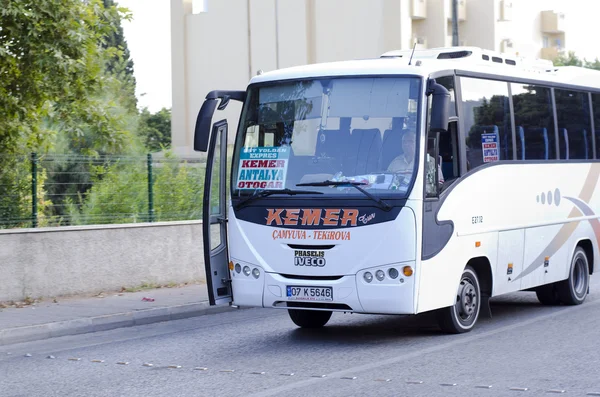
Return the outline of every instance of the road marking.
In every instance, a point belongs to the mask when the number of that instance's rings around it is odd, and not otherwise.
[[[448,342],[416,350],[408,354],[353,367],[331,373],[325,378],[315,378],[307,379],[276,387],[253,394],[247,396],[250,397],[262,397],[278,395],[288,391],[322,382],[328,382],[330,379],[343,377],[353,373],[358,373],[392,365],[428,354],[437,352],[460,345],[469,343],[495,335],[501,334],[533,324],[554,318],[558,316],[592,308],[600,303],[600,299],[575,306],[571,306],[554,311],[550,313],[525,320],[476,334],[465,334]],[[587,394],[600,396],[600,393],[596,394]]]

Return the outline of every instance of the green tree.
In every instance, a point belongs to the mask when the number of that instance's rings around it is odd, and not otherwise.
[[[29,208],[23,204],[31,201],[30,187],[23,180],[24,173],[18,170],[29,171],[30,163],[19,156],[34,151],[42,155],[53,149],[62,141],[65,149],[89,155],[122,151],[130,146],[133,139],[129,126],[135,126],[136,122],[114,97],[113,93],[122,91],[118,79],[106,72],[106,61],[118,54],[120,50],[105,45],[107,39],[115,29],[116,22],[129,17],[125,9],[105,6],[100,0],[27,0],[15,1],[3,0],[0,9],[0,109],[0,194],[11,206],[2,210],[0,222],[10,219],[25,219],[31,216]]]
[[[121,92],[125,95],[122,100],[130,111],[136,111],[137,101],[135,94],[136,82],[134,75],[134,64],[129,51],[121,23],[124,18],[120,15],[115,16],[110,15],[104,18],[106,24],[110,24],[112,28],[104,38],[103,49],[110,51],[110,55],[107,60],[105,68],[108,73],[116,77],[122,84]],[[103,0],[103,4],[105,9],[109,10],[117,6],[114,0]]]
[[[104,54],[116,52],[102,49],[102,43],[113,27],[108,20],[121,18],[123,10],[114,7],[107,9],[97,0],[82,1],[78,0],[33,0],[5,1],[0,10],[0,107],[2,114],[0,118],[0,144],[4,153],[17,151],[25,146],[29,149],[44,147],[51,143],[50,137],[54,131],[42,129],[44,120],[51,119],[59,121],[58,127],[71,129],[74,136],[83,136],[82,122],[94,128],[103,145],[115,147],[122,143],[119,125],[111,117],[95,98],[105,87],[107,82],[104,73]]]
[[[150,113],[147,108],[144,108],[140,115],[140,119],[138,133],[147,148],[151,151],[158,151],[172,147],[171,146],[171,113],[170,109],[163,108],[154,114]]]
[[[592,62],[586,60],[585,58],[582,60],[576,55],[574,51],[570,51],[566,54],[559,54],[553,61],[554,66],[576,66],[588,68],[598,70],[600,70],[600,60],[597,58]]]

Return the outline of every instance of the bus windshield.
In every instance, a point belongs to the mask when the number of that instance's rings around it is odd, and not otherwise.
[[[395,77],[369,77],[310,79],[251,86],[243,109],[234,156],[233,194],[239,196],[255,194],[257,190],[309,190],[328,195],[360,194],[351,186],[342,184],[315,186],[319,181],[354,182],[372,194],[401,198],[407,196],[415,171],[418,107],[421,79],[417,77]],[[297,184],[314,185],[309,187]]]

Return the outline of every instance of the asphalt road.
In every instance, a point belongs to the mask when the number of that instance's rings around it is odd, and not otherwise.
[[[481,319],[476,329],[464,335],[443,335],[430,315],[407,317],[346,314],[335,314],[324,329],[313,331],[298,329],[282,310],[248,309],[183,320],[9,346],[0,347],[0,396],[281,396],[489,396],[550,395],[561,392],[567,395],[600,395],[600,275],[591,279],[591,292],[583,306],[542,307],[532,292],[513,294],[492,300],[493,319]]]

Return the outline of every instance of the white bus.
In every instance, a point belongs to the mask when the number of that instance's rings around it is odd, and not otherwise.
[[[323,327],[334,312],[408,315],[436,311],[443,332],[460,333],[473,329],[480,315],[491,315],[488,298],[517,291],[535,291],[541,304],[582,304],[589,292],[589,278],[599,257],[600,233],[600,134],[600,72],[574,67],[555,67],[548,61],[523,59],[468,46],[412,51],[394,51],[373,59],[318,64],[282,69],[254,76],[245,91],[214,91],[208,94],[198,116],[195,133],[195,151],[208,151],[203,211],[205,263],[211,304],[286,309],[294,323],[301,327]],[[227,164],[227,120],[211,123],[216,109],[224,109],[232,99],[243,103],[231,164]],[[226,192],[226,168],[230,167],[230,189]]]

